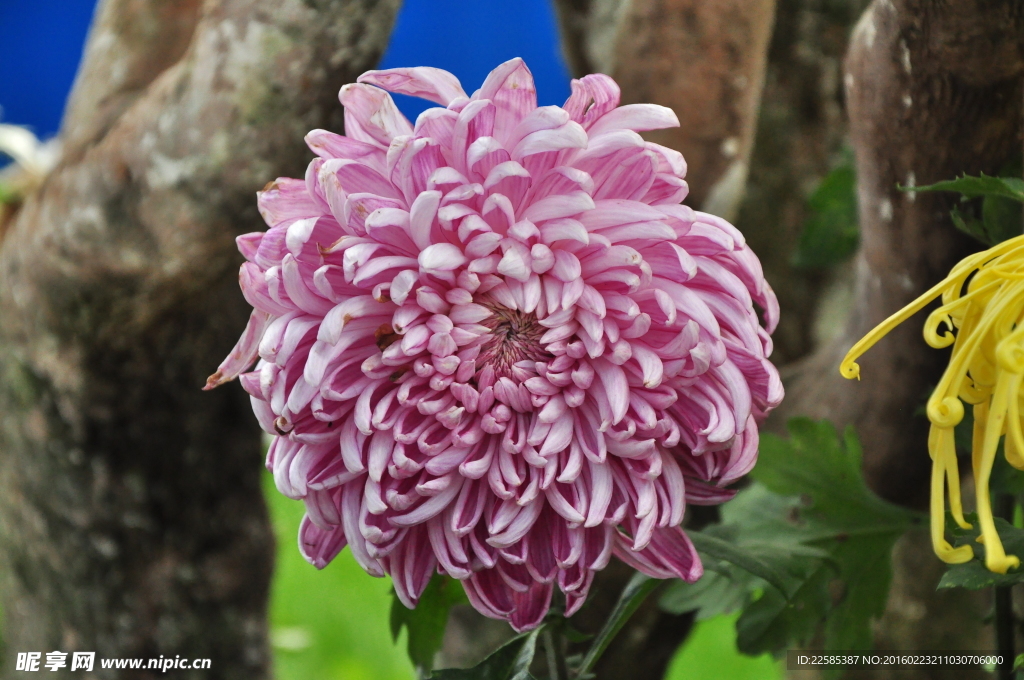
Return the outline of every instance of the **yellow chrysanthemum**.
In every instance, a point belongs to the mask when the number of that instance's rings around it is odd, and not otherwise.
[[[963,563],[974,557],[971,546],[952,547],[944,537],[946,487],[952,516],[962,528],[970,528],[963,515],[953,429],[964,418],[964,403],[973,405],[974,425],[972,447],[972,461],[981,534],[978,540],[986,546],[986,568],[1000,574],[1021,564],[1017,556],[1006,555],[995,527],[989,488],[989,482],[1000,439],[1005,435],[1004,450],[1007,461],[1017,469],[1024,469],[1024,437],[1021,420],[1021,388],[1024,375],[1024,272],[1024,235],[1004,242],[988,250],[965,258],[953,268],[948,277],[871,331],[852,347],[839,368],[844,378],[859,378],[860,369],[855,361],[887,333],[941,295],[942,305],[930,314],[924,326],[925,341],[934,348],[953,347],[949,365],[927,403],[927,415],[931,423],[928,446],[933,461],[930,506],[932,544],[938,557],[948,563]]]

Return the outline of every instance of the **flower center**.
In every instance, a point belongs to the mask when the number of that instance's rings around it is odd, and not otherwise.
[[[515,379],[513,368],[516,363],[524,360],[537,361],[549,360],[553,358],[544,348],[539,339],[549,330],[541,325],[534,314],[513,310],[496,303],[481,303],[494,313],[480,323],[491,329],[490,335],[481,347],[481,351],[476,360],[477,371],[490,364],[498,377],[509,377]]]

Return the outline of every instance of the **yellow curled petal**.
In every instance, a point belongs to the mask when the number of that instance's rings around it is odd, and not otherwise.
[[[959,526],[964,529],[970,529],[972,525],[964,520],[961,497],[961,490],[958,466],[955,448],[955,436],[953,428],[940,428],[933,425],[932,430],[937,430],[937,435],[934,439],[934,450],[932,454],[933,459],[940,459],[945,470],[950,509],[952,516]]]
[[[1020,561],[1016,556],[1006,555],[994,523],[989,486],[992,468],[995,458],[1003,423],[1007,410],[1008,374],[1002,373],[997,384],[985,429],[983,449],[977,466],[978,472],[976,480],[977,511],[986,553],[985,558],[986,568],[996,573],[1006,573],[1008,569],[1019,567]]]
[[[849,379],[859,378],[860,370],[856,360],[866,352],[884,336],[901,323],[922,309],[935,298],[940,296],[948,284],[946,279],[924,293],[908,305],[895,313],[878,325],[856,343],[848,352],[841,363],[840,372],[843,376]]]
[[[958,564],[972,560],[974,550],[969,546],[952,547],[945,538],[944,534],[945,524],[944,484],[946,477],[945,464],[941,456],[934,456],[931,481],[930,516],[930,531],[934,552],[943,561],[950,564]]]
[[[981,459],[984,443],[989,410],[987,401],[974,406],[973,413],[974,418],[972,436],[972,469],[973,477],[977,480],[979,476]]]
[[[929,400],[927,404],[927,415],[930,421],[937,426],[944,428],[950,428],[954,427],[962,421],[964,413],[963,403],[956,396],[950,396],[942,397],[935,392]]]
[[[995,352],[997,363],[1004,370],[1016,374],[1024,374],[1024,326],[1020,326],[999,342]]]
[[[932,424],[927,445],[932,459],[930,516],[932,544],[937,556],[949,563],[963,563],[973,558],[972,546],[952,547],[945,537],[947,496],[951,515],[961,528],[969,528],[963,513],[954,428],[963,419],[965,403],[973,406],[974,420],[971,455],[980,532],[977,541],[985,545],[985,565],[998,574],[1019,566],[1020,559],[1006,553],[996,529],[989,486],[998,446],[1005,433],[1004,452],[1010,464],[1024,471],[1024,420],[1021,416],[1024,380],[1024,234],[960,261],[945,279],[877,326],[850,349],[839,368],[846,378],[859,378],[858,358],[896,326],[941,295],[942,305],[930,313],[922,329],[926,342],[934,348],[952,347],[949,362],[927,403],[927,414]]]

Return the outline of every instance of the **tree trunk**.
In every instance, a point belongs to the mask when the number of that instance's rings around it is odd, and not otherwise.
[[[713,3],[683,0],[563,0],[557,3],[567,58],[576,77],[598,71],[611,75],[621,86],[623,103],[649,102],[671,107],[680,119],[680,127],[643,134],[646,139],[681,151],[687,161],[690,192],[687,203],[733,220],[745,188],[775,9],[775,0],[725,0]]]
[[[736,222],[761,261],[767,278],[778,296],[783,313],[773,337],[773,360],[779,367],[804,356],[832,332],[828,320],[837,314],[833,298],[844,299],[849,266],[844,264],[830,273],[794,267],[793,257],[808,215],[808,196],[843,157],[843,148],[849,144],[842,84],[842,61],[853,25],[866,4],[866,0],[779,0],[774,31],[768,53],[768,62],[746,192]]]
[[[254,192],[278,175],[300,175],[310,155],[301,142],[308,129],[343,127],[337,89],[377,62],[387,40],[399,0],[237,0],[165,2],[108,0],[101,5],[64,123],[65,154],[60,164],[18,213],[0,248],[0,403],[0,537],[8,651],[96,651],[99,658],[187,657],[212,659],[212,671],[179,672],[182,677],[251,679],[269,676],[265,616],[274,545],[260,491],[260,438],[246,397],[237,385],[205,394],[200,389],[244,327],[246,304],[237,288],[234,235],[264,228],[255,207]],[[14,660],[7,661],[1,675],[13,678]],[[116,677],[157,677],[143,671]]]
[[[777,425],[787,416],[800,414],[829,419],[839,425],[854,424],[864,446],[865,473],[870,485],[885,498],[911,507],[924,507],[928,491],[927,421],[921,409],[948,356],[926,346],[920,334],[924,313],[903,324],[862,358],[862,381],[847,381],[839,376],[838,364],[851,345],[872,327],[944,277],[954,263],[979,246],[954,230],[948,215],[955,196],[901,192],[896,187],[928,184],[964,173],[994,173],[1021,150],[1024,5],[1016,1],[972,0],[953,4],[931,0],[876,0],[863,15],[854,33],[847,59],[845,82],[857,166],[862,247],[856,261],[856,287],[852,315],[843,334],[798,368],[787,384],[787,400],[774,416]],[[925,649],[985,649],[988,642],[975,596],[965,592],[936,594],[934,588],[942,567],[924,545],[894,552],[896,575],[887,611],[876,630],[878,643],[888,648]],[[954,671],[904,669],[899,678],[954,677]],[[906,611],[917,611],[915,627],[906,626]],[[920,568],[922,550],[934,568]]]
[[[860,382],[842,379],[837,366],[849,347],[867,331],[940,280],[959,259],[980,246],[955,230],[948,215],[955,195],[899,191],[898,186],[923,185],[967,173],[997,174],[1000,167],[1020,153],[1021,137],[1024,7],[1019,2],[982,0],[953,4],[920,0],[884,1],[873,4],[859,22],[848,54],[845,80],[857,166],[862,247],[856,261],[857,285],[853,313],[841,337],[810,359],[792,378],[785,403],[775,414],[805,414],[856,425],[865,448],[865,471],[872,486],[886,499],[918,506],[926,499],[930,463],[925,452],[927,419],[916,413],[940,374],[947,357],[925,345],[920,332],[925,314],[905,323],[863,357]]]
[[[939,2],[877,2],[857,31],[845,80],[839,68],[849,28],[863,1],[780,0],[747,192],[736,221],[763,262],[768,279],[776,288],[785,314],[776,335],[776,361],[796,360],[813,348],[820,296],[829,276],[795,270],[790,261],[804,221],[806,196],[834,161],[846,137],[842,121],[843,81],[854,80],[849,95],[861,185],[859,199],[865,249],[857,261],[856,318],[842,337],[798,368],[788,387],[788,398],[774,420],[777,427],[790,415],[807,414],[855,424],[865,441],[868,477],[875,489],[895,501],[918,506],[928,491],[923,417],[906,427],[938,375],[943,357],[922,344],[918,327],[908,324],[864,362],[865,381],[855,386],[838,378],[838,360],[857,337],[939,278],[970,246],[949,226],[947,197],[897,193],[896,184],[930,183],[963,172],[994,171],[1020,149],[1020,3],[970,3],[955,8]],[[712,191],[698,182],[702,174],[720,185],[711,144],[701,145],[699,135],[709,129],[698,115],[679,110],[707,107],[717,123],[730,117],[712,98],[671,99],[683,87],[661,74],[659,53],[685,55],[687,46],[706,34],[706,23],[693,22],[670,46],[664,42],[679,16],[658,13],[681,3],[626,2],[622,0],[563,0],[559,5],[568,58],[575,71],[602,70],[621,78],[626,102],[640,89],[645,99],[673,105],[684,124],[675,145],[690,161],[691,204],[727,212],[706,202]],[[983,647],[983,638],[965,632],[980,629],[978,598],[966,593],[933,594],[940,568],[924,569],[914,551],[905,547],[895,553],[895,579],[886,617],[878,624],[878,643],[889,648]],[[700,59],[716,52],[705,48],[690,59],[669,64],[675,79],[708,71]],[[635,15],[656,5],[645,26]],[[957,627],[957,617],[977,624]],[[669,93],[651,94],[661,84]],[[911,573],[928,582],[921,588]],[[910,537],[900,545],[917,545]]]

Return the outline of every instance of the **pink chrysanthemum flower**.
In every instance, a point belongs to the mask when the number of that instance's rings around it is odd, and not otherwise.
[[[402,603],[412,608],[435,571],[460,579],[475,609],[523,630],[542,622],[556,584],[565,594],[568,615],[580,608],[594,575],[614,555],[652,577],[698,579],[703,565],[681,526],[686,503],[715,504],[731,497],[724,487],[749,471],[756,459],[759,420],[783,397],[778,374],[767,359],[779,306],[742,234],[724,220],[683,206],[685,162],[678,152],[644,141],[637,132],[679,125],[671,109],[653,105],[618,106],[620,89],[608,76],[592,75],[575,81],[565,106],[537,106],[532,75],[520,59],[497,67],[471,98],[448,72],[424,67],[369,72],[341,90],[347,137],[316,129],[305,139],[316,155],[303,180],[280,178],[259,194],[259,207],[270,231],[240,236],[242,291],[255,309],[244,335],[207,387],[232,379],[260,358],[257,369],[239,376],[263,428],[275,436],[266,461],[282,494],[305,501],[307,512],[299,533],[299,549],[312,564],[322,568],[348,544],[356,560],[372,575],[390,574]],[[387,91],[421,97],[442,105],[421,114],[413,127],[398,110]]]

